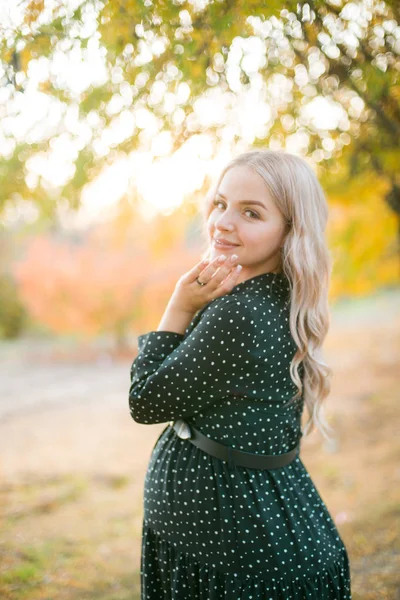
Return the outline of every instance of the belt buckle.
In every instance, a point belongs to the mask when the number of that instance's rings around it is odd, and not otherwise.
[[[188,423],[181,419],[178,419],[174,424],[174,428],[177,434],[180,439],[190,439],[192,436],[192,432]]]

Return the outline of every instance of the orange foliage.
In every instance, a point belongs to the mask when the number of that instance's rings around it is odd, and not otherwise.
[[[54,241],[42,235],[33,240],[27,249],[25,258],[14,267],[14,274],[18,283],[22,299],[27,309],[34,319],[58,333],[80,333],[92,335],[105,331],[119,333],[134,316],[135,305],[148,270],[145,257],[134,255],[128,247],[123,250],[114,251],[89,236],[88,240],[82,245],[78,246]]]
[[[27,246],[24,258],[14,266],[13,270],[25,308],[34,320],[46,326],[56,334],[82,334],[88,336],[110,333],[120,341],[132,330],[139,334],[156,328],[179,277],[200,260],[200,250],[184,248],[182,238],[176,235],[174,240],[171,232],[162,228],[160,223],[148,225],[142,223],[139,231],[136,226],[124,240],[115,238],[115,232],[108,227],[95,229],[81,244],[56,241],[45,235],[36,237]]]

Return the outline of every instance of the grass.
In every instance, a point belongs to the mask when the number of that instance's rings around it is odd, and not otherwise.
[[[8,509],[6,509],[6,515],[11,522],[15,521],[30,515],[32,516],[54,512],[69,503],[73,503],[78,500],[84,494],[87,487],[87,482],[84,478],[71,475],[70,476],[60,479],[54,477],[43,482],[28,481],[14,486],[10,489],[6,487],[0,488],[0,496],[4,501],[8,491]]]
[[[399,597],[400,583],[400,549],[399,545],[400,533],[400,504],[398,500],[387,502],[383,499],[380,503],[369,508],[363,517],[351,523],[342,525],[342,533],[349,551],[351,562],[353,600],[394,600]]]
[[[1,488],[1,497],[5,515],[0,540],[0,599],[5,600],[71,600],[98,599],[111,600],[140,599],[139,574],[137,548],[140,542],[141,526],[141,509],[121,510],[121,492],[126,490],[129,495],[131,482],[127,476],[97,475],[90,478],[68,476],[28,482]],[[93,503],[101,498],[99,507]]]

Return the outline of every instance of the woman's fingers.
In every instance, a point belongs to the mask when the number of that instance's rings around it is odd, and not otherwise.
[[[204,291],[213,292],[217,291],[225,293],[233,287],[239,275],[241,269],[236,268],[237,255],[232,255],[228,257],[224,255],[220,255],[211,261],[206,259],[199,262],[186,274],[186,282],[193,283],[198,278],[207,285]]]
[[[192,269],[186,274],[189,283],[196,281],[197,277],[199,277],[200,273],[202,274],[201,280],[208,282],[213,276],[215,272],[222,264],[224,259],[221,260],[222,256],[220,256],[210,262],[209,260],[204,260],[199,263]]]
[[[232,261],[221,255],[215,259],[210,261],[206,259],[201,261],[185,274],[181,276],[176,286],[171,300],[171,304],[183,311],[189,313],[194,313],[200,309],[206,304],[212,300],[231,291],[232,287],[236,284],[238,273],[235,263],[238,257]],[[198,285],[197,278],[203,285]]]
[[[215,282],[215,286],[217,286],[226,278],[228,274],[232,272],[236,265],[238,257],[237,255],[231,255],[231,256],[223,260],[219,266],[218,271],[213,278],[213,282]]]
[[[185,276],[186,280],[190,283],[195,281],[202,271],[206,268],[210,261],[206,259],[204,259],[198,263],[191,269],[185,274]]]
[[[233,267],[225,278],[220,284],[217,290],[221,295],[223,295],[231,291],[231,290],[236,284],[240,274],[242,267],[241,265],[237,265]]]
[[[220,256],[219,258],[221,262],[216,263],[212,263],[200,274],[200,281],[208,282],[207,289],[212,293],[216,293],[219,295],[229,292],[236,283],[237,278],[241,270],[236,270],[236,264],[238,257],[236,254],[228,258]]]

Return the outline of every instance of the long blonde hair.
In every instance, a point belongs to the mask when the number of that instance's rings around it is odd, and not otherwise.
[[[313,170],[303,158],[281,150],[264,149],[245,152],[236,157],[228,163],[207,195],[203,206],[204,226],[212,210],[212,200],[225,173],[235,166],[248,165],[263,178],[275,203],[288,223],[287,231],[281,256],[281,269],[288,279],[290,290],[290,328],[292,336],[297,346],[297,350],[291,362],[290,369],[291,378],[298,390],[291,402],[302,396],[310,418],[303,429],[303,436],[313,432],[315,425],[323,436],[330,441],[329,431],[333,431],[327,422],[323,412],[323,402],[330,392],[332,371],[322,357],[322,345],[328,331],[330,321],[328,299],[328,292],[332,265],[325,235],[328,213],[328,205],[323,191]],[[299,373],[300,364],[303,370],[303,383]]]

